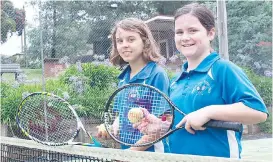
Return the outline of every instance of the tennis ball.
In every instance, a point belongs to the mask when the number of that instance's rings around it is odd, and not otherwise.
[[[128,117],[129,121],[133,124],[139,122],[140,122],[140,121],[144,116],[144,115],[141,109],[139,108],[132,108],[128,113]]]

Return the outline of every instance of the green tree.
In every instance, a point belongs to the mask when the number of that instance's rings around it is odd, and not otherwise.
[[[7,34],[10,32],[15,32],[16,30],[15,14],[15,10],[13,4],[9,1],[1,1],[1,43],[5,42],[7,39]]]
[[[115,1],[54,1],[45,1],[41,7],[42,11],[42,26],[44,49],[44,53],[46,57],[50,57],[54,48],[56,58],[67,56],[71,58],[86,54],[92,48],[89,44],[101,44],[103,49],[108,51],[110,42],[108,36],[115,22],[126,17],[137,17],[145,20],[158,15],[173,15],[174,11],[184,5],[193,2],[191,1]],[[229,49],[230,59],[242,66],[247,65],[252,68],[256,68],[256,73],[263,73],[265,69],[269,69],[272,65],[271,55],[272,51],[271,46],[264,46],[263,42],[271,44],[272,30],[271,32],[272,24],[272,7],[271,9],[272,2],[268,1],[263,2],[257,1],[246,2],[236,1],[227,1]],[[39,51],[40,46],[39,39],[39,30],[35,29],[29,33],[34,37],[30,37],[31,46],[29,50],[33,58],[39,58]],[[216,1],[200,1],[212,10],[216,17]],[[212,44],[216,52],[218,48],[217,38]]]
[[[13,6],[12,2],[8,1],[1,1],[1,43],[3,43],[7,40],[7,36],[9,32],[10,33],[17,31],[19,36],[22,34],[22,30],[24,29],[25,17],[25,13],[23,9],[18,9]]]
[[[42,29],[40,32],[43,32],[43,41],[44,47],[43,51],[46,57],[56,57],[58,58],[68,56],[71,58],[88,53],[90,46],[88,43],[93,43],[99,39],[103,39],[105,41],[110,41],[108,38],[111,28],[116,21],[125,17],[138,17],[144,19],[148,19],[156,10],[152,7],[148,7],[152,5],[152,2],[124,1],[117,2],[118,6],[117,8],[111,8],[111,2],[103,1],[45,1],[40,7],[42,11]],[[39,37],[34,35],[39,33],[39,30],[35,29],[29,33],[30,39],[31,48],[29,51],[32,58],[39,58],[39,49],[40,45],[39,41]]]
[[[255,70],[255,72],[263,75],[265,70],[270,70],[272,66],[272,5],[272,1],[228,1],[227,5],[228,23],[228,31],[229,49],[230,59],[240,65],[249,67]]]
[[[81,11],[81,7],[76,5],[79,2],[71,1],[48,1],[43,3],[40,7],[42,10],[42,18],[41,16],[42,24],[42,30],[35,28],[31,30],[28,34],[30,43],[29,52],[32,59],[40,58],[40,32],[44,33],[43,34],[43,50],[45,57],[53,57],[60,58],[64,56],[76,56],[80,54],[84,53],[88,51],[90,47],[86,44],[89,30],[88,25],[84,19],[80,17],[78,13]],[[33,6],[38,4],[32,3]]]

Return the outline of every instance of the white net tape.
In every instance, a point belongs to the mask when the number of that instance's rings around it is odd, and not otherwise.
[[[101,159],[109,159],[114,161],[139,162],[196,162],[257,162],[257,160],[244,160],[224,158],[213,157],[203,156],[183,155],[173,154],[155,153],[139,151],[121,150],[117,149],[105,148],[98,148],[83,146],[75,146],[77,145],[71,146],[72,145],[64,146],[58,146],[52,147],[43,145],[30,140],[16,139],[18,138],[1,137],[1,143],[8,145],[12,145],[30,148],[33,149],[39,149],[69,154],[95,157]],[[265,162],[264,160],[259,162]]]

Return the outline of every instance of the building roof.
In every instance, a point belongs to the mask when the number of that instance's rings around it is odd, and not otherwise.
[[[174,32],[174,17],[168,16],[158,16],[154,17],[145,21],[146,25],[147,24],[151,30],[152,31],[164,31],[173,30]]]

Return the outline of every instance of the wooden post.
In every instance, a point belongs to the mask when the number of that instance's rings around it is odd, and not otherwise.
[[[226,7],[225,0],[217,0],[217,23],[218,29],[219,47],[219,53],[223,59],[229,60],[228,45],[227,28],[227,18]]]

